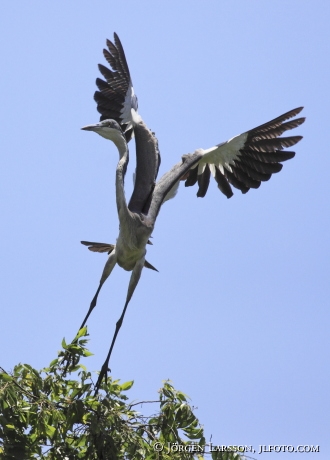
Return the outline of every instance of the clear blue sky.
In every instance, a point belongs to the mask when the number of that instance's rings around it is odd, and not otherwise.
[[[170,378],[176,387],[190,395],[197,415],[215,444],[261,444],[320,445],[320,454],[301,454],[298,458],[324,460],[329,456],[329,142],[329,36],[330,7],[327,2],[275,1],[171,1],[161,2],[144,1],[8,2],[2,5],[0,22],[1,76],[1,235],[2,247],[0,364],[8,370],[21,361],[41,369],[55,357],[62,338],[72,339],[93,297],[106,259],[105,255],[93,254],[79,243],[82,239],[114,243],[118,232],[114,185],[118,153],[114,146],[100,137],[80,130],[81,126],[98,121],[93,95],[104,43],[116,31],[123,42],[139,102],[140,114],[158,137],[162,156],[161,175],[180,159],[181,155],[200,147],[207,148],[303,104],[307,122],[294,132],[305,137],[296,147],[297,156],[284,165],[283,171],[244,196],[238,191],[227,201],[213,182],[205,199],[196,199],[196,189],[181,187],[177,198],[165,204],[159,216],[147,258],[160,272],[145,270],[130,305],[110,363],[115,378],[136,381],[130,395],[137,399],[154,399],[163,380]],[[116,268],[101,292],[98,305],[89,322],[90,348],[96,355],[85,363],[97,371],[103,362],[126,295],[129,273]],[[126,181],[129,196],[134,165],[134,149]],[[255,454],[254,458],[274,458],[275,454]],[[292,454],[277,454],[276,458],[293,458]]]

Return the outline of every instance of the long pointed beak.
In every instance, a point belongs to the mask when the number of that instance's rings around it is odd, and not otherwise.
[[[97,124],[90,124],[92,125],[87,125],[81,128],[81,130],[92,131],[93,131],[97,130],[98,126]]]

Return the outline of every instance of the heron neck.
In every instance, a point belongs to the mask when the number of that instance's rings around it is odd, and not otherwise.
[[[116,170],[116,195],[117,209],[119,216],[123,213],[128,213],[127,205],[125,196],[124,185],[124,181],[126,170],[128,164],[129,158],[129,153],[127,145],[125,141],[121,142],[115,142],[119,152],[120,158]]]

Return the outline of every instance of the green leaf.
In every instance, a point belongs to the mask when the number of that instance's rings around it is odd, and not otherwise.
[[[86,349],[86,350],[83,351],[83,356],[88,357],[89,356],[93,356],[94,354],[90,352],[90,351]]]
[[[65,339],[64,337],[61,343],[61,345],[63,349],[67,349],[67,345]]]
[[[70,343],[72,344],[67,345],[66,349],[67,348],[70,352],[75,352],[79,354],[80,354],[82,350],[80,346],[76,344]]]
[[[78,332],[75,338],[74,337],[74,341],[79,339],[80,337],[85,336],[86,336],[87,332],[87,326],[86,326],[82,328],[78,331]]]
[[[178,391],[177,394],[177,398],[182,401],[187,401],[188,396],[182,392]]]
[[[5,373],[0,373],[0,378],[4,380],[5,381],[12,381],[13,379],[9,374]]]
[[[53,438],[54,435],[56,431],[56,428],[50,425],[46,425],[46,430],[47,436],[50,436],[48,437]]]
[[[126,391],[130,389],[133,385],[134,384],[134,380],[130,381],[124,383],[120,385],[122,391]]]

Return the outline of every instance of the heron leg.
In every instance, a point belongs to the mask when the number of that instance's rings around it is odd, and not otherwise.
[[[95,307],[96,305],[98,296],[101,289],[104,283],[111,273],[116,263],[117,258],[116,255],[116,248],[114,248],[110,254],[103,270],[98,289],[97,289],[96,293],[93,298],[86,316],[80,327],[80,329],[84,327],[91,313]]]
[[[125,305],[121,315],[119,319],[116,324],[116,327],[109,351],[105,361],[102,366],[96,385],[95,395],[98,393],[101,383],[104,376],[107,384],[107,373],[109,369],[109,363],[112,351],[119,331],[123,322],[127,307],[131,299],[135,289],[139,281],[145,261],[143,256],[136,264],[132,272],[129,284]]]

